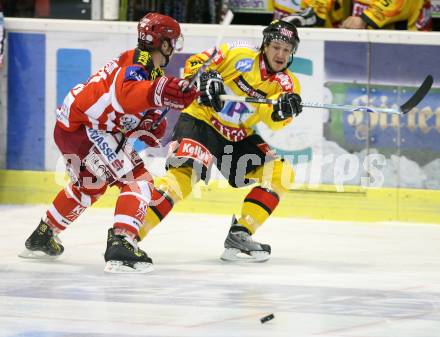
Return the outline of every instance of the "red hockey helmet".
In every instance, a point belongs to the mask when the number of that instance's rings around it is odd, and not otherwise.
[[[138,29],[138,41],[140,49],[158,49],[161,45],[162,41],[167,40],[170,42],[173,49],[181,50],[183,46],[183,40],[179,23],[169,16],[158,13],[152,12],[147,14],[139,21],[137,29]]]

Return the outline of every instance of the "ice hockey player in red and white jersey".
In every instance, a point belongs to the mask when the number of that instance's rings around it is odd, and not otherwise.
[[[166,120],[157,108],[169,108],[182,109],[188,106],[200,93],[184,79],[165,76],[163,68],[167,65],[173,52],[181,46],[182,39],[180,26],[173,18],[157,13],[147,13],[138,24],[138,47],[123,53],[92,75],[86,83],[75,86],[65,98],[62,106],[57,109],[57,120],[54,132],[55,142],[63,156],[71,182],[56,197],[36,229],[25,242],[26,250],[19,256],[34,258],[58,257],[65,250],[57,235],[68,227],[111,186],[115,185],[121,190],[115,207],[113,228],[109,229],[105,259],[106,263],[105,272],[148,272],[152,270],[152,262],[145,252],[137,247],[138,231],[144,220],[146,209],[151,197],[152,178],[128,138],[140,139],[150,146],[157,146],[166,129]]]

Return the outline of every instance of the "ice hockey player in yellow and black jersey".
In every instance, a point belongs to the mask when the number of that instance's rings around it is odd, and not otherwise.
[[[364,29],[366,28],[381,29],[415,30],[424,31],[432,30],[431,7],[430,1],[426,0],[358,0],[353,2],[352,11],[350,16],[342,22],[342,28],[355,29]]]
[[[223,260],[234,261],[244,257],[252,261],[267,261],[271,251],[270,246],[253,241],[251,236],[266,220],[278,205],[281,196],[289,189],[294,179],[294,171],[290,163],[279,158],[270,147],[254,130],[255,123],[262,122],[274,130],[283,128],[302,112],[299,81],[288,69],[299,43],[299,37],[295,26],[285,21],[275,21],[263,30],[263,41],[260,48],[250,48],[244,43],[225,44],[220,47],[210,66],[201,75],[198,85],[201,95],[199,100],[194,102],[182,112],[173,135],[173,152],[167,160],[167,174],[156,181],[151,204],[147,212],[146,223],[140,234],[142,238],[168,214],[176,203],[188,196],[192,189],[192,177],[196,176],[196,181],[209,179],[211,166],[215,164],[232,187],[253,186],[244,200],[240,214],[237,219],[233,216],[232,224],[225,242],[225,251],[221,257]],[[276,105],[230,102],[223,102],[219,97],[223,93],[252,97],[267,98],[277,100]],[[211,49],[190,57],[185,64],[185,76],[191,78],[215,50]]]
[[[285,3],[280,12],[275,4],[275,15],[279,15],[289,16],[288,20],[292,20],[299,27],[339,27],[351,29],[364,29],[368,28],[377,29],[387,29],[410,30],[428,31],[432,29],[431,4],[429,0],[301,0],[302,11],[294,10],[293,5],[289,8]]]

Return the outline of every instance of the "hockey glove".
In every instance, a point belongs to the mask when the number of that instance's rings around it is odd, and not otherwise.
[[[293,24],[297,27],[323,27],[326,21],[322,19],[316,15],[313,8],[312,7],[308,7],[302,11],[299,11],[294,14],[293,14],[282,19],[282,21],[286,21]]]
[[[189,82],[183,79],[172,77],[162,76],[154,80],[150,89],[148,98],[152,106],[160,107],[165,106],[180,110],[185,108],[191,104],[200,94],[195,86],[189,87]]]
[[[146,144],[151,147],[155,147],[160,144],[160,140],[164,135],[166,130],[167,124],[166,117],[162,118],[157,126],[153,128],[154,124],[159,120],[162,113],[162,111],[158,110],[151,110],[146,113],[144,118],[136,128],[132,131],[126,134],[126,136],[131,137],[135,137],[142,141]]]
[[[219,73],[213,70],[206,72],[202,73],[198,81],[198,87],[201,94],[199,98],[199,104],[206,106],[211,107],[217,112],[219,112],[223,109],[224,103],[219,96],[225,94],[223,79]]]
[[[272,120],[277,122],[279,121],[283,121],[287,119],[292,117],[293,115],[298,116],[302,111],[301,98],[298,94],[294,93],[284,93],[279,96],[277,103],[274,105],[274,109],[271,116]]]

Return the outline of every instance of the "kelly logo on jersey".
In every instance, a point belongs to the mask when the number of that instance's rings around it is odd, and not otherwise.
[[[191,158],[200,162],[205,166],[209,167],[213,157],[207,148],[197,141],[186,138],[183,138],[177,150],[176,155],[178,157]]]
[[[247,59],[242,59],[236,62],[235,67],[235,69],[241,72],[247,72],[251,71],[254,60],[249,58],[245,58]]]

